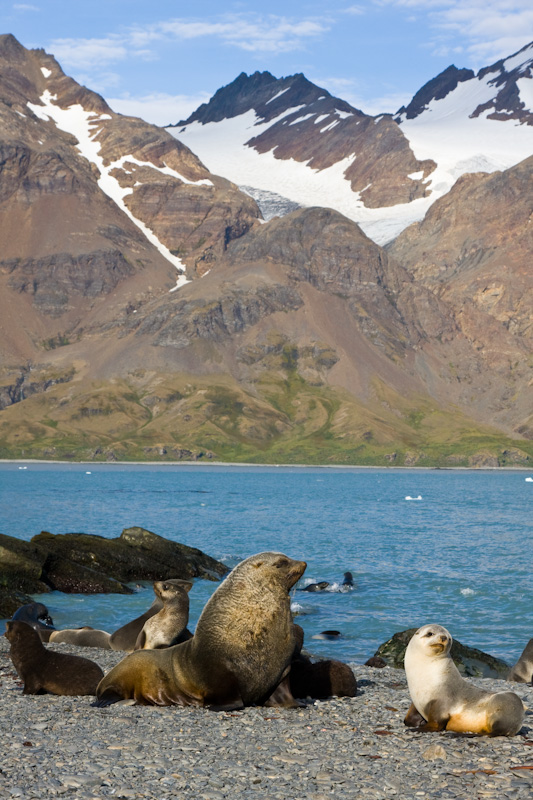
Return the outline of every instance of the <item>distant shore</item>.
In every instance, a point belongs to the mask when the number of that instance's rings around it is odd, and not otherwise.
[[[453,466],[439,467],[409,466],[326,464],[299,464],[283,463],[277,464],[245,462],[193,461],[94,461],[27,459],[0,459],[0,464],[22,464],[26,465],[35,464],[51,466],[58,465],[79,466],[108,466],[112,467],[119,466],[190,467],[199,468],[222,467],[264,469],[316,469],[339,470],[372,470],[425,472],[432,471],[449,472],[453,471],[472,472],[533,472],[533,466],[512,465],[493,467],[475,467]]]

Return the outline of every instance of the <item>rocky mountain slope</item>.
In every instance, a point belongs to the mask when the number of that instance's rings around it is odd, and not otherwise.
[[[184,121],[168,129],[202,158],[209,168],[241,184],[283,195],[303,206],[316,205],[317,199],[359,223],[365,232],[380,245],[389,242],[411,223],[422,219],[432,203],[447,192],[461,174],[474,171],[494,171],[508,168],[532,154],[532,44],[508,58],[475,73],[451,66],[417,92],[410,104],[396,113],[370,117],[298,75],[277,79],[268,73],[242,74]]]
[[[354,221],[327,207],[302,208],[264,223],[254,201],[226,179],[212,175],[187,147],[164,130],[114,113],[101,98],[65,76],[51,55],[25,49],[10,36],[0,37],[0,150],[0,260],[0,457],[115,459],[222,459],[275,462],[472,465],[527,464],[533,453],[529,398],[533,364],[531,357],[531,284],[528,272],[531,160],[498,174],[465,176],[450,194],[434,204],[425,221],[408,229],[386,250],[369,238]],[[276,118],[272,79],[258,76],[258,90],[265,114]],[[311,103],[324,102],[304,79],[285,88]],[[402,142],[399,126],[389,118],[381,130]],[[332,114],[349,113],[334,98],[325,98]],[[474,239],[471,225],[484,213],[485,220]],[[371,124],[362,116],[360,123],[371,136]],[[504,265],[509,274],[493,286]]]

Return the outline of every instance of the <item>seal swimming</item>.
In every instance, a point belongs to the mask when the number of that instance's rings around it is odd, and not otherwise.
[[[36,630],[26,623],[17,620],[7,622],[5,636],[11,644],[10,656],[18,675],[24,683],[23,694],[41,694],[47,692],[58,695],[76,696],[81,695],[94,695],[98,684],[104,673],[97,664],[83,657],[53,652],[45,648]]]
[[[163,608],[147,620],[137,638],[134,649],[154,649],[171,646],[192,637],[190,633],[184,634],[187,626],[189,615],[189,600],[188,593],[194,584],[190,581],[179,579],[170,579],[154,583],[154,592],[163,604]]]
[[[133,699],[140,704],[171,705],[197,705],[220,709],[237,709],[248,705],[265,703],[292,706],[298,705],[290,693],[288,679],[295,643],[288,591],[301,577],[306,567],[306,562],[294,560],[280,553],[264,552],[250,557],[238,564],[215,591],[206,604],[199,619],[194,637],[187,641],[166,649],[137,651],[127,656],[106,675],[97,687],[97,699],[94,705],[103,706],[126,699]]]
[[[521,729],[525,711],[521,699],[513,692],[508,691],[493,693],[478,688],[466,681],[460,674],[450,655],[452,640],[450,633],[441,625],[433,624],[420,627],[412,637],[406,649],[404,662],[407,680],[412,703],[404,720],[406,725],[422,731],[440,731],[444,729],[461,733],[471,733],[495,736],[502,735],[513,736]]]

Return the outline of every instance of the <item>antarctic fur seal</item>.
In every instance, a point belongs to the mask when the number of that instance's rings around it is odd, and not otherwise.
[[[507,678],[507,680],[515,682],[532,683],[533,685],[533,639],[530,639],[516,664],[511,669]]]
[[[53,621],[46,606],[38,602],[32,602],[19,607],[12,616],[12,620],[17,620],[25,622],[35,629],[39,634],[41,641],[48,641],[51,634],[55,629]]]
[[[353,672],[349,665],[343,662],[335,660],[326,660],[313,663],[308,659],[294,659],[291,665],[290,680],[290,689],[294,697],[299,698],[311,697],[317,699],[325,699],[332,696],[345,697],[356,697],[357,683]]]
[[[420,627],[412,637],[406,649],[404,663],[412,704],[404,720],[404,724],[422,731],[439,731],[444,729],[461,733],[471,733],[495,736],[500,735],[513,736],[521,729],[525,711],[521,699],[514,692],[503,692],[491,693],[478,688],[464,680],[450,656],[452,637],[444,627],[434,624]]]
[[[138,617],[127,623],[112,633],[109,640],[111,649],[132,652],[135,648],[136,641],[146,621],[160,611],[164,605],[162,601],[157,595],[152,604],[148,610]]]
[[[85,647],[95,647],[103,649],[112,649],[110,643],[110,634],[105,631],[93,628],[89,626],[85,626],[77,629],[66,629],[53,631],[50,635],[49,642],[57,643],[65,643]]]
[[[190,581],[177,579],[162,580],[154,583],[154,591],[163,603],[163,608],[145,622],[135,644],[135,650],[144,649],[154,649],[171,646],[179,642],[183,633],[187,626],[189,615],[189,600],[188,593],[194,584]]]
[[[24,683],[23,694],[41,694],[47,692],[58,695],[94,695],[99,682],[103,676],[103,672],[97,664],[83,657],[53,652],[43,645],[37,632],[27,623],[18,620],[7,622],[5,636],[11,644],[10,656],[18,675]]]
[[[237,565],[216,590],[206,604],[199,619],[194,637],[187,641],[166,649],[137,651],[127,656],[106,675],[97,688],[97,699],[94,705],[103,706],[125,699],[133,699],[140,704],[171,705],[197,705],[220,709],[235,709],[254,704],[272,704],[297,705],[288,688],[288,676],[295,643],[288,591],[300,578],[306,567],[306,562],[293,560],[280,553],[264,552],[248,558]]]

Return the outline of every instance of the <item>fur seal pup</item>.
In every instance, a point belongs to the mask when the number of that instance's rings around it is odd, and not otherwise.
[[[85,647],[95,647],[103,649],[111,649],[110,642],[110,634],[106,631],[95,629],[89,626],[85,626],[77,629],[66,629],[53,631],[50,635],[49,642],[58,643],[65,643]]]
[[[140,704],[171,705],[197,705],[226,710],[264,703],[298,706],[288,688],[288,676],[295,643],[288,591],[301,577],[306,567],[306,562],[293,560],[280,553],[266,552],[251,557],[238,564],[217,588],[206,604],[199,619],[194,637],[183,643],[162,650],[141,650],[128,655],[106,675],[97,688],[96,706],[105,706],[124,699],[133,699]]]
[[[316,699],[325,699],[332,696],[345,697],[356,697],[357,683],[353,672],[349,665],[343,662],[335,660],[326,660],[313,663],[309,660],[300,658],[293,661],[291,665],[290,680],[290,688],[294,697],[299,698],[310,697]]]
[[[76,696],[81,695],[94,695],[99,682],[103,676],[103,672],[97,664],[83,657],[53,652],[44,647],[37,632],[28,624],[18,620],[7,622],[5,636],[11,644],[10,656],[19,677],[24,683],[23,694],[41,694],[47,692],[58,695]]]
[[[164,581],[154,582],[154,591],[163,603],[163,608],[156,614],[147,620],[138,636],[134,649],[154,649],[171,646],[182,641],[182,635],[186,628],[189,616],[189,600],[188,593],[194,584],[190,581],[178,579],[172,579]]]
[[[530,639],[516,664],[510,670],[507,680],[516,682],[533,683],[533,639]]]
[[[131,652],[134,650],[137,639],[146,621],[160,611],[163,606],[162,600],[157,596],[148,610],[138,617],[132,620],[111,634],[110,639],[110,643],[111,649]]]
[[[525,711],[521,699],[514,693],[509,691],[493,693],[480,689],[469,683],[461,676],[450,655],[452,640],[450,633],[440,625],[433,624],[420,627],[411,639],[406,649],[404,663],[412,704],[404,720],[405,724],[423,731],[440,731],[444,729],[461,733],[471,733],[495,736],[504,735],[513,736],[521,729]]]
[[[20,606],[12,616],[13,621],[19,620],[25,622],[35,629],[39,633],[41,640],[47,642],[51,633],[55,628],[53,621],[46,606],[38,601]]]

